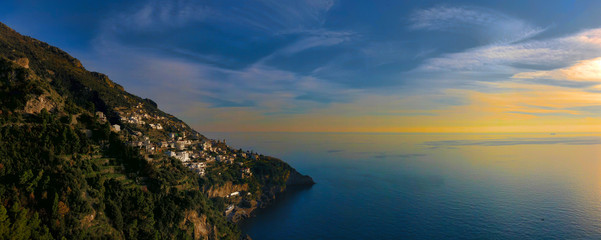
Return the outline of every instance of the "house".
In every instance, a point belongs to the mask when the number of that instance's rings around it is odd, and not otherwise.
[[[232,197],[240,195],[239,194],[239,192],[237,191],[235,192],[233,192],[228,195],[228,197]]]
[[[102,122],[106,122],[107,121],[106,117],[103,112],[97,111],[95,114],[98,119]]]
[[[202,145],[203,150],[206,151],[212,150],[212,144],[208,141],[204,141]]]
[[[187,166],[198,173],[200,176],[204,176],[206,171],[205,172],[206,163],[202,162],[197,162],[193,163],[188,163]]]
[[[121,128],[120,125],[115,124],[113,125],[112,126],[112,130],[116,132],[120,132]]]
[[[176,152],[176,156],[175,157],[181,161],[183,162],[187,162],[190,161],[189,154],[188,152],[184,151],[180,152]]]
[[[226,209],[224,213],[225,215],[229,215],[235,208],[235,205],[229,205]]]

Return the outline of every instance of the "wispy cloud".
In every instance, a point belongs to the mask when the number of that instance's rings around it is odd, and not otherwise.
[[[518,43],[502,44],[495,44],[469,49],[463,52],[447,54],[427,60],[420,68],[429,71],[487,71],[494,70],[508,73],[515,72],[519,67],[530,66],[548,67],[570,65],[581,60],[594,58],[601,55],[601,45],[597,42],[601,42],[601,29],[593,29],[568,36],[544,40],[530,40]]]
[[[180,27],[184,25],[202,22],[212,22],[235,25],[239,27],[252,28],[271,33],[288,33],[310,29],[325,23],[324,14],[335,5],[335,0],[301,0],[297,1],[289,0],[277,1],[271,0],[249,1],[236,0],[228,1],[202,1],[180,0],[169,1],[151,0],[142,4],[133,10],[120,13],[113,23],[116,27],[141,30],[165,30],[160,27]]]
[[[501,146],[524,145],[571,145],[596,145],[601,144],[601,138],[597,137],[552,137],[544,138],[511,138],[503,139],[481,140],[456,140],[434,141],[425,142],[424,144],[436,147],[447,146]]]
[[[544,112],[538,111],[513,111],[508,113],[515,113],[532,115],[537,116],[550,116],[554,115],[559,116],[568,116],[572,117],[579,116],[592,116],[590,117],[597,116],[601,111],[601,105],[584,105],[565,107],[540,106],[539,106],[525,105],[524,106],[530,109],[537,109],[548,110]]]
[[[509,111],[505,113],[521,114],[541,117],[548,116],[559,116],[572,117],[576,117],[576,115],[571,113],[563,112],[535,112],[517,111]]]
[[[599,58],[579,61],[579,62],[567,68],[563,68],[547,71],[541,71],[523,72],[513,75],[513,78],[526,79],[549,79],[560,80],[583,81],[592,81],[596,82],[601,83],[601,57]]]
[[[532,37],[544,31],[544,28],[534,26],[524,21],[501,13],[490,9],[473,7],[457,7],[439,6],[431,8],[418,10],[413,13],[410,18],[412,28],[416,29],[436,31],[464,31],[471,34],[476,33],[485,38],[491,41],[505,43],[518,41]]]
[[[87,59],[127,88],[142,96],[155,98],[164,109],[184,118],[196,126],[223,129],[238,128],[322,131],[432,131],[454,131],[471,123],[512,124],[511,119],[572,118],[590,116],[598,103],[590,94],[580,95],[581,89],[592,89],[596,86],[590,81],[576,81],[557,76],[556,72],[575,65],[584,59],[593,59],[601,55],[601,30],[588,30],[561,37],[532,39],[546,29],[488,8],[442,6],[414,11],[410,18],[411,25],[409,31],[415,34],[440,37],[451,34],[475,41],[452,50],[426,44],[419,39],[378,38],[361,28],[337,29],[328,28],[329,12],[337,3],[331,0],[202,2],[181,0],[167,1],[150,0],[136,7],[116,14],[104,22],[96,39],[97,55]],[[538,72],[547,70],[546,77],[524,77],[526,73]],[[560,96],[547,105],[539,99]],[[545,109],[524,106],[525,102],[551,108]],[[324,123],[313,127],[312,122]],[[502,84],[509,82],[519,85]]]
[[[317,47],[325,47],[337,45],[347,41],[349,41],[353,38],[355,34],[351,32],[320,31],[316,34],[312,34],[308,36],[304,37],[293,43],[277,51],[277,54],[289,55],[303,51],[309,49]]]
[[[119,15],[119,19],[120,26],[142,29],[146,30],[151,29],[155,29],[160,30],[161,27],[168,27],[179,26],[193,22],[202,21],[212,17],[215,17],[217,13],[207,6],[201,5],[188,0],[163,1],[153,0],[146,3],[138,9],[132,12],[124,13]]]
[[[335,0],[320,0],[282,1],[264,0],[258,1],[204,2],[184,0],[168,1],[149,0],[138,7],[115,14],[104,22],[95,42],[98,58],[115,60],[102,63],[97,59],[87,59],[97,66],[104,66],[107,72],[113,72],[117,80],[125,78],[130,85],[146,85],[141,88],[159,88],[180,94],[162,94],[179,98],[194,99],[202,102],[213,108],[254,108],[258,113],[273,114],[280,112],[302,112],[318,104],[326,104],[339,101],[346,101],[348,91],[336,84],[312,75],[286,70],[270,65],[267,60],[283,62],[292,55],[311,49],[336,45],[353,40],[354,32],[322,29],[327,12],[335,5]],[[209,35],[199,38],[190,37],[182,39],[170,37],[184,32],[188,34],[199,33]],[[224,30],[210,32],[214,24],[225,25]],[[229,37],[240,35],[239,30],[251,32],[237,40]],[[221,51],[215,51],[210,47],[216,40]],[[164,39],[155,39],[156,35]]]

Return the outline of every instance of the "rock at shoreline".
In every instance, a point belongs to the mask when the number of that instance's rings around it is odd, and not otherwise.
[[[309,176],[300,174],[299,172],[294,169],[293,168],[288,179],[286,182],[286,186],[290,187],[291,186],[310,186],[315,184],[314,180]]]

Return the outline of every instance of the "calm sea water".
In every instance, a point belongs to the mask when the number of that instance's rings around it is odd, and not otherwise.
[[[311,175],[317,183],[311,188],[285,194],[274,206],[258,212],[257,216],[240,224],[242,229],[255,239],[601,239],[601,135],[571,134],[504,134],[490,135],[456,134],[431,135],[413,134],[236,133],[208,133],[209,138],[227,139],[228,144],[239,148],[250,149],[285,160],[302,173]]]

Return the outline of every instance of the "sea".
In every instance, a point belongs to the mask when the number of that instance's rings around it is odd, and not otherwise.
[[[225,139],[230,146],[254,151],[282,159],[302,173],[310,175],[317,183],[312,187],[285,192],[272,206],[256,211],[255,216],[240,223],[241,230],[255,240],[270,239],[601,239],[601,134],[563,133],[509,134],[409,134],[365,133],[207,133],[208,138]]]

